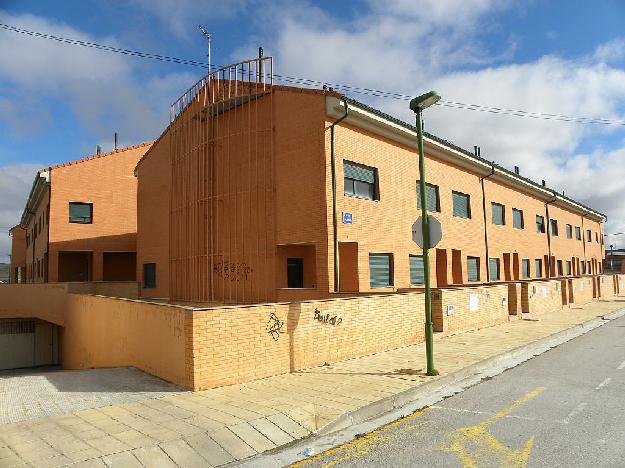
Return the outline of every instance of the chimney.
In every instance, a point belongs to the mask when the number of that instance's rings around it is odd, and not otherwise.
[[[543,187],[546,187],[546,183],[544,179],[543,178],[542,182],[541,182]]]
[[[114,150],[117,150],[118,148],[118,134],[116,131],[114,134]]]
[[[100,155],[101,153],[101,149],[100,145],[97,145],[96,148],[96,155]]]
[[[481,147],[478,146],[477,152],[477,156],[480,157],[481,157]]]
[[[514,166],[514,170],[515,174],[519,175],[520,171],[519,172],[519,168],[518,166]]]
[[[477,156],[478,152],[478,146],[476,145],[474,145],[474,155]]]

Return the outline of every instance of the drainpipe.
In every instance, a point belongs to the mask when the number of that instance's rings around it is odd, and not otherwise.
[[[333,216],[333,238],[334,244],[333,248],[334,258],[334,292],[340,292],[340,272],[339,257],[338,226],[337,216],[336,173],[335,140],[335,126],[338,124],[348,116],[348,104],[346,100],[343,100],[345,108],[344,114],[330,125],[331,151],[331,170],[332,192]]]
[[[546,222],[546,226],[548,249],[547,275],[547,278],[551,278],[551,264],[552,260],[551,251],[551,240],[550,229],[551,229],[549,213],[549,205],[557,200],[556,192],[553,192],[553,199],[545,203]]]
[[[584,227],[584,218],[587,214],[588,213],[584,213],[582,216],[581,231],[582,240],[583,244],[584,262],[584,270],[585,272],[587,267],[586,262],[586,250],[585,246],[586,240],[585,241],[586,235],[586,233]],[[585,273],[588,274],[588,272]]]
[[[487,175],[480,178],[482,197],[483,212],[484,230],[485,256],[486,254],[486,271],[487,275],[486,279],[488,283],[490,280],[489,254],[488,240],[487,227],[486,206],[485,199],[485,191],[484,180],[494,175],[495,171],[495,165],[494,160],[491,164],[491,172]]]

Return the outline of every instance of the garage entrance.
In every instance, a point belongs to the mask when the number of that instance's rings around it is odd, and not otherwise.
[[[4,370],[58,364],[58,327],[48,322],[34,319],[2,319],[0,323],[0,370]]]
[[[58,281],[63,282],[80,282],[91,281],[92,275],[92,252],[80,251],[67,251],[58,253]]]

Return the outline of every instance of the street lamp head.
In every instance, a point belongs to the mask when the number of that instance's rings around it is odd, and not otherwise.
[[[425,109],[438,102],[442,98],[434,91],[429,92],[415,98],[410,101],[410,109],[414,112]]]

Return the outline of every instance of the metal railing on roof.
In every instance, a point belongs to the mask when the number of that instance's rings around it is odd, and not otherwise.
[[[205,105],[240,96],[243,88],[251,89],[251,83],[255,84],[254,88],[256,92],[265,92],[273,83],[273,60],[271,56],[266,56],[248,60],[232,64],[213,71],[206,75],[193,85],[175,101],[171,104],[170,113],[170,122],[174,121],[194,100],[199,99],[200,93],[206,86],[210,92],[204,94],[210,100]],[[217,86],[212,86],[210,82],[215,82]],[[222,85],[228,82],[228,86]]]

